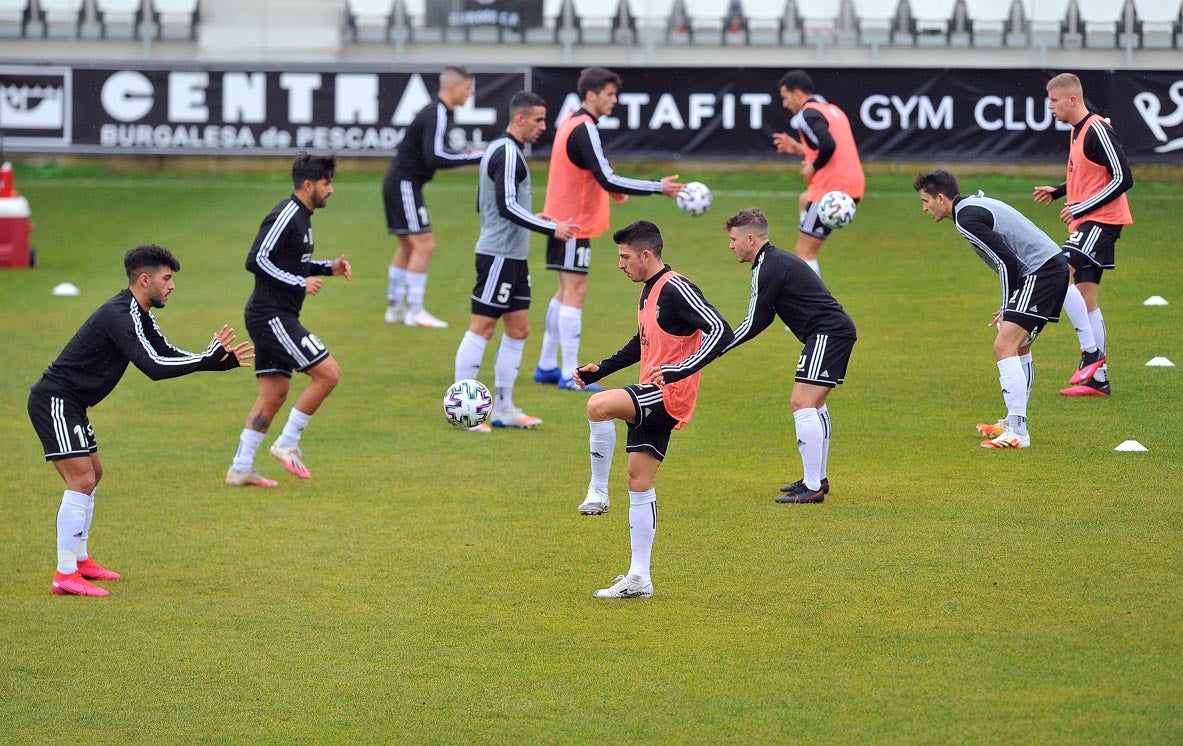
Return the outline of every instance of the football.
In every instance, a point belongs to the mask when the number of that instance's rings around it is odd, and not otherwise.
[[[855,217],[856,211],[856,204],[853,198],[841,191],[830,191],[823,195],[818,204],[818,214],[820,222],[828,228],[837,229],[845,227],[851,223]]]
[[[483,383],[474,379],[463,379],[452,384],[448,389],[443,399],[443,407],[446,418],[454,426],[466,428],[475,427],[485,422],[489,417],[493,404],[491,392]]]
[[[676,199],[679,208],[684,212],[692,216],[700,216],[706,213],[712,204],[713,198],[711,191],[706,185],[700,182],[689,182]]]

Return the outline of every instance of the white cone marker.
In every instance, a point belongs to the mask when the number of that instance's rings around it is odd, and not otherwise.
[[[52,293],[55,296],[76,296],[80,295],[80,291],[78,287],[71,283],[67,282],[63,282],[54,287]]]
[[[1157,356],[1148,361],[1145,365],[1151,367],[1174,367],[1174,363],[1165,357]]]
[[[1164,306],[1169,305],[1168,301],[1162,296],[1155,295],[1146,299],[1143,304],[1145,306]]]
[[[1137,441],[1135,440],[1126,440],[1113,449],[1116,451],[1129,452],[1145,452],[1149,450]]]

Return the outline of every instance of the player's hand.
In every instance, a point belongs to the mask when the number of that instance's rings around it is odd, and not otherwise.
[[[803,182],[807,183],[811,180],[816,172],[815,168],[811,162],[803,162],[800,171]]]
[[[216,332],[213,339],[224,348],[229,349],[233,343],[236,336],[234,329],[228,325],[223,325],[220,330]]]
[[[1070,206],[1067,205],[1061,210],[1060,217],[1063,223],[1068,224],[1074,219],[1074,217],[1071,212]]]
[[[655,365],[649,367],[644,373],[641,380],[660,386],[665,385],[664,373],[662,367],[659,365]]]
[[[1055,187],[1046,185],[1042,185],[1034,187],[1033,194],[1033,199],[1037,204],[1046,205],[1050,205],[1053,201],[1053,195],[1055,191]]]
[[[314,277],[305,277],[306,289],[306,294],[313,296],[317,295],[323,287],[324,281],[322,277],[318,276]]]
[[[339,276],[343,275],[347,280],[351,280],[351,266],[343,254],[332,262],[332,275]]]
[[[572,221],[574,220],[570,218],[565,221],[558,222],[554,234],[555,239],[565,242],[574,237],[579,226]]]
[[[628,199],[628,195],[620,193],[610,193],[610,196],[615,205],[623,205]]]
[[[772,137],[773,143],[778,153],[793,155],[801,155],[805,152],[797,140],[786,133],[780,133],[774,133]]]
[[[228,354],[232,355],[238,360],[238,367],[250,367],[250,362],[255,357],[253,344],[249,342],[242,342],[232,348],[228,348]],[[222,360],[226,360],[225,355]]]
[[[581,374],[586,373],[596,374],[599,370],[600,365],[592,363],[594,364],[588,364],[574,370],[572,376],[576,384],[582,389],[589,383],[594,382],[594,380],[585,381]],[[594,377],[598,379],[598,376]]]
[[[999,309],[994,312],[992,320],[988,323],[987,327],[998,327],[1002,320],[1003,310]]]
[[[676,198],[686,189],[686,184],[678,181],[679,175],[675,174],[661,179],[662,189],[662,194],[671,198]]]

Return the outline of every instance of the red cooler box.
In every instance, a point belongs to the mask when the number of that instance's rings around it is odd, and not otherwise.
[[[30,234],[30,209],[28,201],[22,196],[0,197],[0,267],[31,267],[29,238]]]

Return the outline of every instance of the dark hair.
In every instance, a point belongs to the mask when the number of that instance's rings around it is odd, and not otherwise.
[[[767,236],[769,232],[769,228],[767,218],[761,210],[753,207],[741,210],[728,218],[725,225],[726,229],[739,228],[749,228],[754,235]]]
[[[451,78],[458,81],[471,80],[474,76],[465,66],[449,65],[444,68],[440,74],[440,87],[444,87],[446,78]]]
[[[292,166],[292,180],[295,188],[299,189],[305,180],[309,180],[315,182],[325,178],[332,180],[335,174],[335,156],[331,155],[325,156],[315,156],[305,152],[299,152]]]
[[[935,197],[941,193],[952,200],[959,196],[959,189],[956,177],[944,170],[936,170],[930,173],[918,175],[914,180],[913,187],[917,192],[925,192]]]
[[[174,272],[180,271],[180,263],[169,250],[158,245],[140,245],[126,252],[124,259],[124,266],[129,281],[142,272],[147,271],[153,273],[161,267],[167,266]]]
[[[638,252],[644,249],[650,249],[656,256],[661,257],[663,242],[660,232],[657,226],[651,222],[642,220],[633,223],[613,233],[613,241],[618,245],[627,245]]]
[[[590,67],[582,70],[577,84],[577,91],[581,99],[584,99],[589,91],[599,93],[609,84],[613,84],[619,89],[622,83],[621,77],[616,73],[601,67]]]
[[[783,87],[790,91],[799,90],[807,94],[813,94],[814,90],[812,78],[805,71],[797,69],[788,72],[779,80],[778,87]]]
[[[545,100],[537,94],[530,91],[523,90],[516,93],[511,97],[508,108],[511,118],[517,113],[523,111],[545,106]]]

